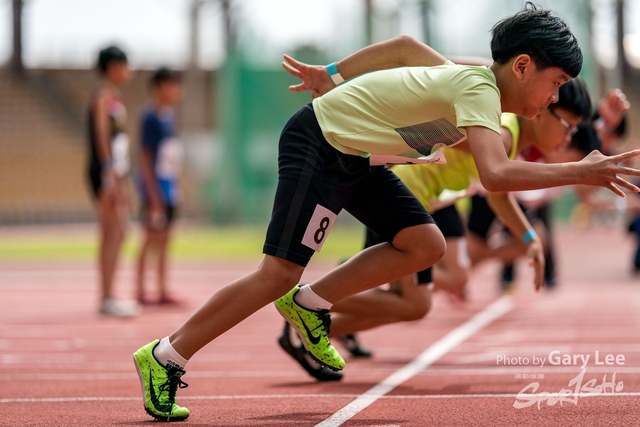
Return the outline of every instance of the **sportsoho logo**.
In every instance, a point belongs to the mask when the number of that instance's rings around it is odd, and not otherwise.
[[[544,402],[549,406],[554,406],[559,403],[561,407],[565,403],[570,403],[577,406],[580,397],[620,393],[624,387],[623,381],[616,381],[616,372],[611,373],[610,380],[606,380],[610,374],[604,374],[600,382],[598,378],[586,379],[588,367],[623,366],[625,362],[625,355],[601,354],[598,350],[593,353],[569,354],[558,351],[552,351],[545,357],[536,356],[528,357],[509,357],[502,355],[497,356],[495,364],[505,366],[524,366],[541,368],[545,366],[576,366],[581,368],[580,372],[568,382],[568,387],[555,391],[540,391],[541,385],[539,381],[534,381],[522,388],[516,397],[513,407],[517,409],[526,408],[536,404],[539,411]],[[516,378],[544,378],[544,374],[516,374]]]

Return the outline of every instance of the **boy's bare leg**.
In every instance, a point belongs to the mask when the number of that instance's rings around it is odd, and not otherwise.
[[[102,194],[99,201],[100,238],[99,259],[102,298],[113,297],[113,284],[115,272],[117,265],[120,248],[124,237],[124,229],[117,211],[118,208],[117,203],[113,194]]]
[[[418,285],[414,283],[413,275],[409,275],[393,283],[391,290],[384,290],[376,289],[364,292],[344,299],[332,307],[332,323],[330,336],[339,336],[374,328],[382,325],[406,321],[419,320],[427,314],[431,306],[431,290],[428,286]]]
[[[138,299],[141,300],[145,295],[145,281],[146,265],[146,261],[151,244],[151,235],[149,231],[145,229],[143,238],[138,257],[136,267],[136,290]]]
[[[362,331],[373,329],[385,325],[399,322],[397,318],[374,317],[365,317],[348,314],[336,313],[332,315],[331,330],[329,334],[330,338],[340,337]]]
[[[444,254],[446,247],[445,241],[441,233],[435,224],[423,224],[402,229],[395,237],[392,245],[387,243],[370,247],[336,268],[310,285],[313,291],[322,298],[335,304],[342,299],[422,270],[436,263]]]
[[[172,346],[182,357],[189,359],[199,350],[214,339],[261,308],[277,299],[292,289],[298,282],[304,270],[302,266],[280,258],[266,255],[263,261],[256,271],[233,282],[220,289],[177,330],[169,338]]]
[[[417,286],[414,281],[414,275],[412,274],[397,280],[392,283],[392,288],[388,290],[384,290],[379,288],[368,290],[346,298],[333,305],[331,309],[332,315],[332,336],[333,334],[334,324],[338,314],[352,315],[363,317],[378,317],[396,319],[403,317],[409,311],[423,311],[422,309],[425,305],[420,288],[426,288],[426,286]]]
[[[444,257],[433,267],[433,276],[436,289],[448,291],[455,291],[461,288],[467,283],[471,264],[466,243],[462,238],[446,238],[447,248]]]
[[[167,258],[169,234],[169,229],[165,229],[157,233],[157,239],[158,261],[157,271],[158,287],[161,301],[169,298],[167,287],[166,270],[167,272]]]

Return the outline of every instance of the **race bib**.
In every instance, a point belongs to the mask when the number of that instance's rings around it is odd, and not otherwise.
[[[178,178],[182,169],[183,155],[184,155],[182,146],[178,139],[174,138],[167,138],[160,143],[156,165],[156,174],[160,179],[174,180]]]
[[[301,243],[319,253],[328,235],[328,234],[337,217],[337,215],[320,205],[317,205],[303,237],[302,242]]]

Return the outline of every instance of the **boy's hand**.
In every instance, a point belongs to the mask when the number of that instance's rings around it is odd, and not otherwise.
[[[325,66],[309,65],[298,61],[288,55],[284,55],[285,61],[282,62],[282,67],[292,75],[302,80],[302,83],[289,86],[289,90],[296,92],[310,91],[313,99],[321,96],[333,89],[335,86],[328,73]]]
[[[612,131],[617,128],[624,117],[627,111],[631,107],[624,93],[619,89],[613,89],[607,93],[598,106],[598,113],[606,127]]]
[[[625,197],[625,194],[618,186],[625,188],[636,193],[640,192],[638,187],[619,177],[618,175],[625,175],[640,176],[640,170],[618,165],[624,162],[640,155],[640,150],[635,150],[613,156],[606,156],[596,150],[579,162],[583,171],[581,183],[589,185],[601,186],[609,189],[620,197]]]
[[[164,206],[161,202],[157,201],[151,201],[150,206],[148,219],[150,228],[154,230],[161,230],[165,227],[167,219],[165,214],[165,210]]]
[[[534,280],[535,290],[538,291],[543,287],[544,281],[544,275],[545,259],[543,246],[538,236],[529,242],[527,250],[527,257],[529,261],[529,265],[534,268]]]

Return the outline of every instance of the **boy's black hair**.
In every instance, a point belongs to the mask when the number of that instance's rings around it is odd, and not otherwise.
[[[156,87],[160,86],[163,82],[181,82],[181,75],[177,72],[170,69],[166,67],[161,67],[154,72],[149,81],[150,87]]]
[[[555,109],[562,108],[582,118],[582,120],[588,121],[591,117],[592,113],[592,103],[585,83],[583,79],[577,76],[561,86],[559,90],[559,94],[558,103],[550,104],[548,108],[554,111]]]
[[[577,150],[581,152],[585,156],[592,152],[594,150],[601,150],[601,140],[597,132],[593,127],[593,123],[589,121],[585,121],[579,125],[576,132],[573,136],[567,148]]]
[[[544,70],[551,67],[557,67],[561,69],[572,77],[576,77],[581,70],[583,58],[578,42],[566,23],[559,17],[537,5],[527,1],[522,10],[514,15],[499,22],[493,26],[491,43],[492,59],[499,64],[504,64],[518,55],[525,54],[530,56],[539,70]]]
[[[99,52],[98,63],[98,69],[102,74],[106,73],[109,64],[113,62],[127,62],[127,57],[125,53],[119,47],[115,46],[110,46],[103,49]]]

